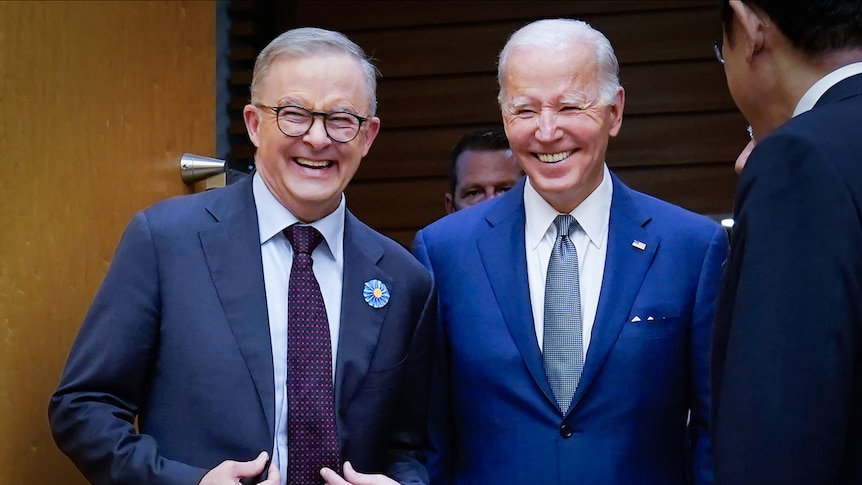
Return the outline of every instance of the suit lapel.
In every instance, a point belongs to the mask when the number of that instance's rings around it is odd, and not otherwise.
[[[610,214],[608,241],[605,267],[598,305],[582,376],[572,403],[572,409],[578,403],[594,381],[615,343],[624,324],[659,245],[659,239],[648,232],[645,227],[651,218],[641,213],[632,200],[632,191],[620,182],[616,177],[612,175],[613,185],[613,193]],[[644,243],[645,247],[642,251],[631,244],[636,241]]]
[[[478,248],[488,279],[505,322],[520,353],[533,379],[551,403],[555,402],[545,371],[540,350],[538,346],[532,312],[527,273],[525,246],[525,214],[523,202],[524,178],[519,184],[495,202],[486,216],[489,227],[477,240]]]
[[[364,283],[373,279],[381,280],[391,291],[395,290],[393,278],[376,265],[385,252],[370,229],[347,211],[345,217],[343,282],[341,316],[338,349],[336,359],[335,386],[336,409],[340,411],[346,410],[367,374],[387,311],[388,305],[378,309],[366,303],[363,296]],[[393,293],[393,298],[399,297]]]
[[[251,175],[244,180],[226,188],[218,189],[223,197],[216,198],[206,209],[216,221],[214,229],[198,233],[211,276],[228,323],[231,328],[255,386],[272,436],[274,425],[274,380],[271,343],[265,292],[257,215],[252,192]]]

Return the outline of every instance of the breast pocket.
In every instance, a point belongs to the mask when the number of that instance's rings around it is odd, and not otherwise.
[[[677,335],[685,332],[685,321],[680,315],[680,311],[671,311],[659,309],[633,310],[628,317],[619,336],[620,339],[637,338],[645,339],[656,338],[660,338]]]
[[[363,391],[370,391],[384,389],[400,385],[403,380],[405,370],[407,366],[408,357],[406,357],[396,364],[387,368],[378,370],[370,369],[364,381],[362,388]]]

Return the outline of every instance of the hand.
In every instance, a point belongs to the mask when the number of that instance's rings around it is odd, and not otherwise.
[[[256,477],[261,474],[268,458],[268,454],[265,451],[260,453],[255,460],[243,462],[239,462],[231,460],[227,460],[221,463],[207,473],[200,482],[199,485],[234,485],[238,484],[240,479]],[[278,485],[280,482],[280,475],[276,466],[270,465],[267,481],[260,482],[260,485]]]
[[[397,482],[383,475],[375,474],[376,475],[363,474],[355,471],[349,462],[345,462],[343,469],[344,473],[344,479],[338,473],[328,468],[321,469],[321,475],[324,479],[327,485],[399,485]]]
[[[734,168],[737,174],[741,174],[749,156],[756,144],[756,142],[752,139],[745,147],[737,158],[735,162]]]

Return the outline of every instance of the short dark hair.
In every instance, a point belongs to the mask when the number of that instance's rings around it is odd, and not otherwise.
[[[506,150],[510,149],[509,142],[503,130],[498,129],[475,131],[465,134],[456,144],[450,153],[448,175],[450,187],[450,193],[455,194],[457,183],[457,161],[459,156],[466,151],[493,151]]]
[[[747,5],[756,7],[766,13],[784,35],[790,40],[794,47],[808,55],[812,56],[846,48],[862,47],[862,1],[858,0],[741,0]],[[734,13],[731,9],[729,0],[718,0],[723,27],[729,41],[733,40],[732,22]]]

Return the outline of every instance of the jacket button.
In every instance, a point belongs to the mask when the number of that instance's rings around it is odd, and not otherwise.
[[[560,434],[563,438],[567,439],[572,437],[574,433],[573,427],[567,424],[563,424],[560,429]]]

